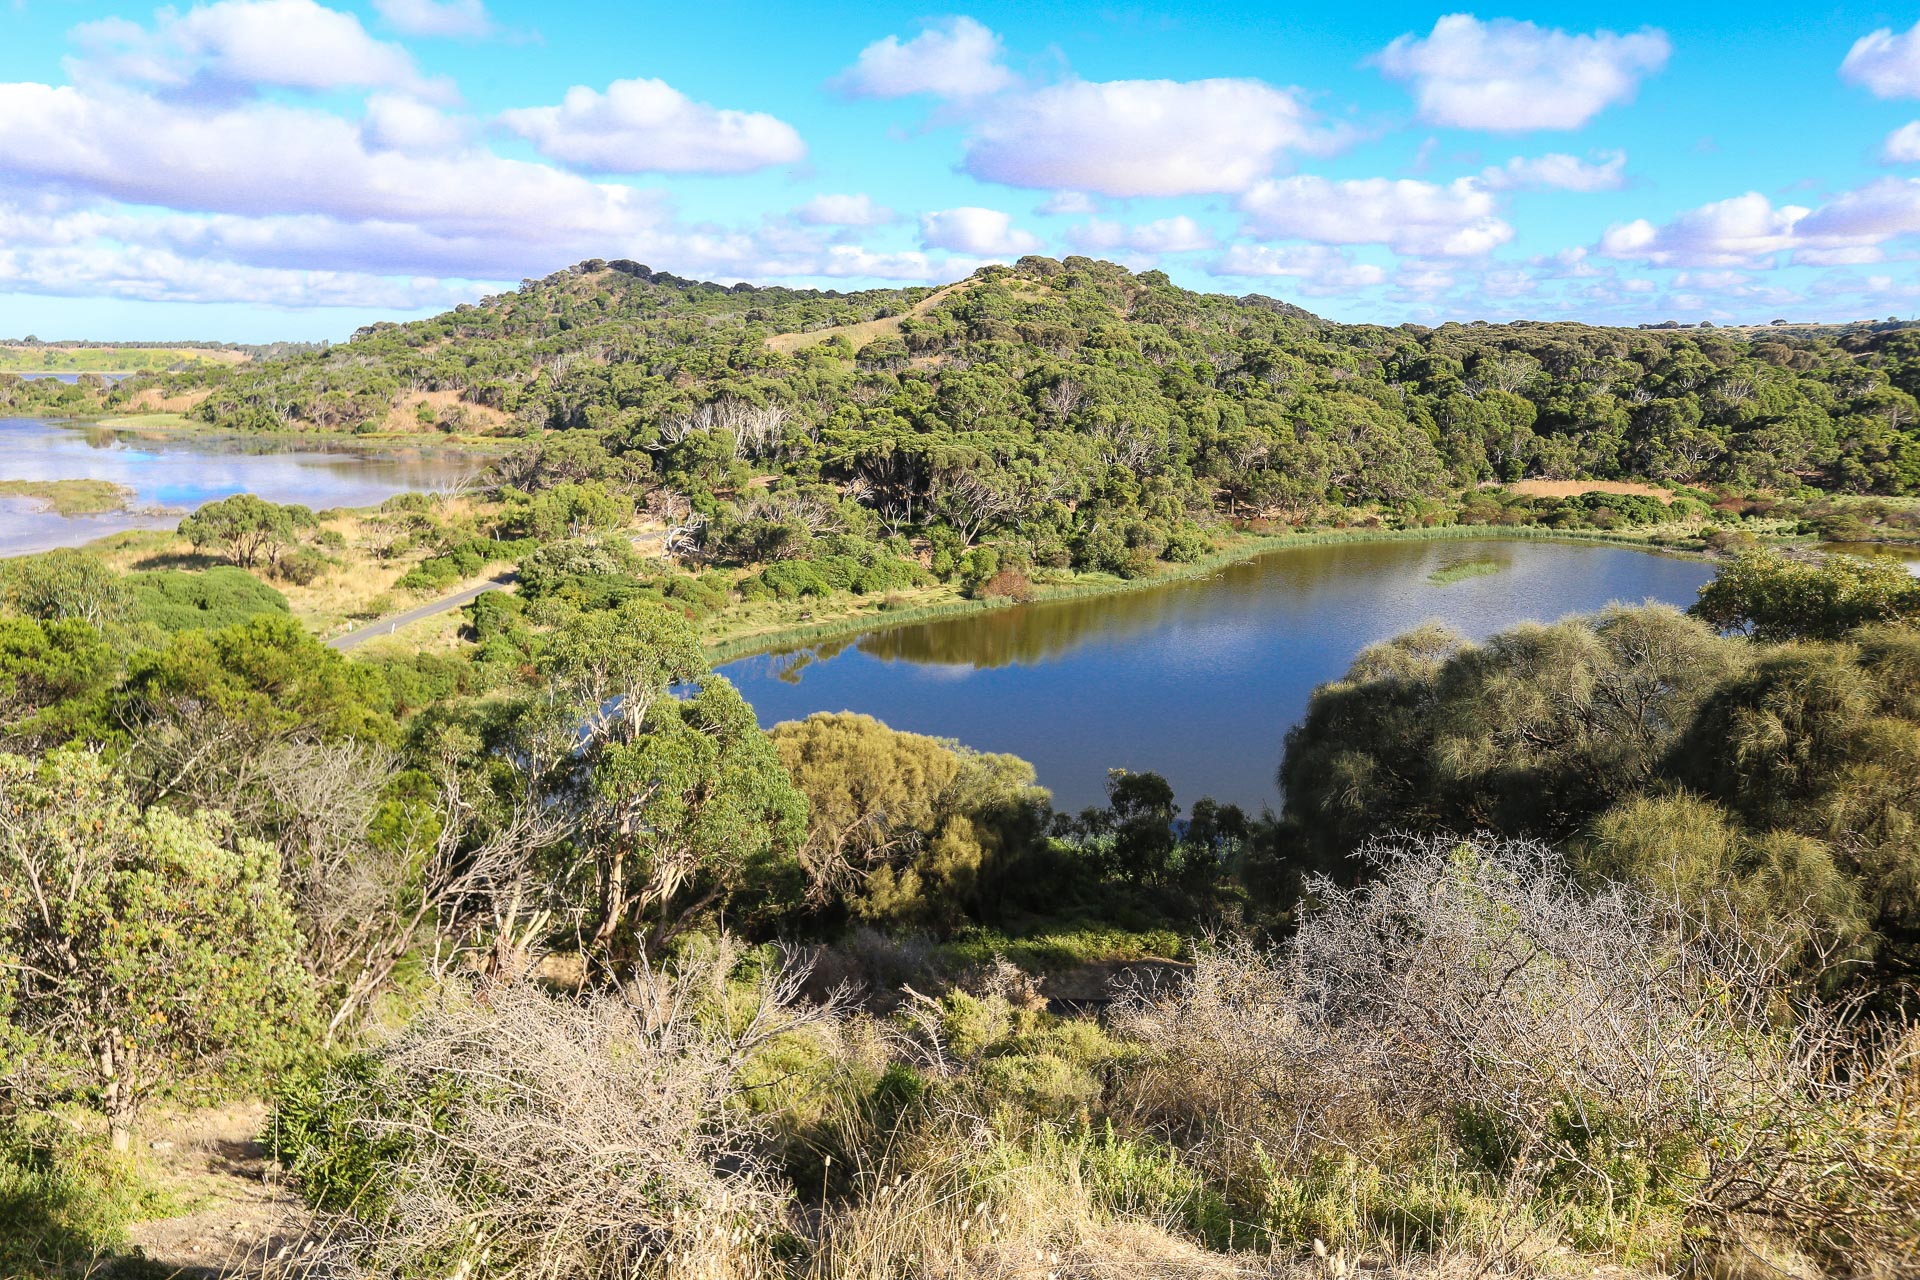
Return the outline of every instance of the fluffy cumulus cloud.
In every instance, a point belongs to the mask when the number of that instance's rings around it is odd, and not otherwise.
[[[1441,17],[1428,36],[1402,35],[1373,60],[1385,75],[1411,84],[1423,119],[1439,125],[1497,131],[1580,128],[1608,106],[1632,100],[1642,78],[1663,68],[1672,50],[1665,33],[1651,28],[1624,35],[1604,30],[1582,35],[1503,18],[1485,22],[1467,13]]]
[[[1382,244],[1400,253],[1437,257],[1469,257],[1487,254],[1513,237],[1513,228],[1497,215],[1497,197],[1474,179],[1462,179],[1445,185],[1410,179],[1332,180],[1316,176],[1298,175],[1260,183],[1237,201],[1251,234],[1268,239],[1298,239],[1323,244]]]
[[[849,97],[895,98],[924,93],[949,99],[971,99],[1010,87],[1016,79],[1001,61],[1002,45],[998,35],[971,17],[953,16],[932,24],[915,37],[904,42],[892,34],[863,48],[854,64],[831,83]]]
[[[1348,251],[1323,245],[1268,245],[1234,244],[1206,267],[1211,275],[1248,278],[1284,278],[1294,282],[1301,291],[1310,294],[1344,293],[1385,283],[1388,273],[1378,265],[1356,262]]]
[[[460,108],[453,85],[424,77],[405,48],[370,35],[353,15],[306,0],[219,0],[190,9],[164,9],[146,26],[115,20],[78,27],[69,83],[0,83],[0,291],[167,301],[255,301],[282,308],[353,306],[403,310],[443,306],[585,257],[632,257],[715,279],[942,281],[972,269],[976,259],[919,248],[892,250],[855,242],[898,217],[865,195],[820,195],[793,211],[727,225],[684,219],[667,191],[588,176],[602,172],[735,173],[803,160],[806,148],[791,127],[771,116],[704,105],[656,81],[626,81],[489,121]],[[388,26],[411,34],[480,35],[487,13],[479,3],[382,3]],[[962,213],[939,220],[933,240],[1014,252],[1038,245],[1033,236]],[[525,135],[547,159],[517,159],[495,150],[493,140],[510,131]]]
[[[386,23],[402,33],[417,36],[475,38],[493,33],[494,25],[482,0],[374,0],[374,6]]]
[[[1765,195],[1751,192],[1686,211],[1662,225],[1643,219],[1609,227],[1598,246],[1606,256],[1664,266],[1696,268],[1767,267],[1787,261],[1804,266],[1859,265],[1883,260],[1888,243],[1920,235],[1920,179],[1885,178],[1843,193],[1821,206],[1774,205]]]
[[[1190,252],[1215,248],[1219,244],[1214,235],[1189,216],[1177,215],[1134,226],[1114,221],[1095,219],[1068,231],[1069,242],[1083,253],[1097,253],[1125,249],[1147,255]]]
[[[604,93],[585,86],[572,87],[558,106],[509,110],[499,115],[500,124],[530,140],[544,156],[584,171],[598,173],[741,173],[804,160],[807,148],[795,129],[772,115],[714,107],[696,102],[658,79],[632,79],[613,82]]]
[[[969,206],[929,212],[922,215],[920,221],[922,243],[928,248],[943,249],[974,256],[995,258],[1014,257],[1035,252],[1043,246],[1039,238],[1014,226],[1010,215],[998,210]]]
[[[805,225],[857,228],[880,226],[894,221],[897,216],[894,210],[880,205],[864,193],[852,194],[824,194],[813,197],[794,212],[796,219]]]
[[[1900,34],[1884,27],[1856,40],[1841,64],[1840,73],[1844,80],[1863,86],[1880,98],[1920,97],[1920,23]]]
[[[1298,92],[1247,79],[1211,79],[1194,81],[1140,80],[1101,82],[1073,81],[1005,98],[976,125],[966,144],[964,169],[977,178],[1006,185],[1122,197],[1165,196],[1241,191],[1272,172],[1279,157],[1290,149],[1325,151],[1333,136],[1319,130]]]
[[[422,91],[428,87],[409,53],[399,45],[374,39],[353,15],[306,0],[221,0],[182,12],[165,8],[153,29],[117,18],[82,25],[74,35],[85,52],[84,67],[118,78],[168,89],[183,89],[197,82],[319,91],[387,87]]]
[[[1880,155],[1882,162],[1890,164],[1904,164],[1920,162],[1920,120],[1899,127],[1890,133],[1882,144]]]
[[[1793,226],[1810,211],[1796,206],[1774,207],[1765,195],[1749,193],[1689,210],[1662,226],[1642,218],[1608,228],[1599,247],[1609,257],[1642,261],[1659,266],[1726,266],[1746,264],[1794,247]]]
[[[1626,185],[1625,152],[1613,151],[1585,160],[1568,154],[1554,153],[1535,158],[1514,157],[1503,166],[1490,167],[1481,174],[1480,181],[1491,190],[1528,190],[1551,189],[1584,192],[1619,190]]]
[[[369,96],[362,122],[362,134],[369,147],[413,154],[445,153],[459,149],[470,140],[473,130],[469,120],[407,95],[383,93]]]

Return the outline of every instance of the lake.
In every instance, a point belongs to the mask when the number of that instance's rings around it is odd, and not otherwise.
[[[1865,557],[1885,557],[1903,561],[1911,573],[1920,577],[1920,545],[1912,544],[1868,543],[1839,543],[1821,544],[1820,550]]]
[[[109,384],[124,380],[134,375],[127,373],[95,373],[87,374],[68,372],[24,372],[13,375],[25,381],[48,380],[64,383],[68,385],[77,385],[81,377],[86,376],[96,377]]]
[[[304,504],[313,508],[373,506],[398,493],[453,483],[481,465],[473,456],[450,451],[334,446],[263,438],[151,432],[93,424],[65,424],[25,418],[0,418],[0,480],[101,479],[135,490],[134,509],[79,516],[59,516],[29,498],[0,497],[0,557],[82,544],[103,535],[129,529],[174,527],[182,515],[203,503],[245,491],[275,502]]]
[[[1690,604],[1714,572],[1708,563],[1605,545],[1534,541],[1466,540],[1335,544],[1279,550],[1196,579],[1114,595],[1033,604],[874,631],[846,641],[736,660],[721,667],[768,725],[822,711],[859,710],[900,729],[948,737],[979,749],[1013,753],[1032,762],[1061,810],[1102,803],[1105,772],[1110,767],[1157,771],[1171,780],[1184,807],[1204,793],[1252,809],[1280,803],[1275,778],[1285,733],[1303,714],[1312,688],[1342,675],[1359,649],[1435,618],[1478,640],[1527,619],[1549,620],[1619,601]]]

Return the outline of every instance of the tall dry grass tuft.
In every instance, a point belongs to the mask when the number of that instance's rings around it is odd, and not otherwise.
[[[774,1168],[768,1127],[741,1102],[744,1067],[761,1045],[832,1017],[832,1006],[803,1006],[794,999],[805,974],[780,970],[746,990],[726,979],[738,956],[726,948],[619,991],[559,999],[528,983],[447,985],[407,1028],[373,1052],[377,1101],[352,1118],[351,1129],[377,1163],[372,1183],[381,1193],[334,1219],[326,1262],[335,1276],[508,1275],[534,1280],[656,1276],[682,1280],[749,1280],[778,1274],[774,1246],[792,1226],[790,1194]]]
[[[1359,888],[1314,884],[1317,906],[1284,950],[1230,940],[1201,956],[1182,987],[1129,992],[1117,1021],[1147,1052],[1125,1091],[1137,1115],[1161,1127],[1223,1181],[1266,1197],[1276,1216],[1357,1230],[1391,1218],[1503,1257],[1536,1249],[1544,1226],[1595,1248],[1668,1256],[1750,1234],[1779,1235],[1824,1256],[1899,1268],[1920,1259],[1920,1174],[1913,1033],[1881,1043],[1846,1012],[1794,997],[1785,951],[1709,926],[1693,908],[1617,886],[1586,893],[1544,845],[1485,838],[1398,839],[1367,850],[1375,874]]]

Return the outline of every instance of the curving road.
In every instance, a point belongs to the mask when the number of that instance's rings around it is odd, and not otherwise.
[[[418,621],[465,605],[487,590],[510,589],[518,575],[510,571],[451,595],[381,619],[326,641],[327,646],[343,651],[353,648],[369,640],[393,634],[398,630]]]

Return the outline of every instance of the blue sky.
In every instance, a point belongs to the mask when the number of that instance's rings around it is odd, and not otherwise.
[[[1920,13],[1863,7],[1554,5],[1473,12],[1389,4],[1286,10],[1258,4],[973,4],[950,10],[867,4],[523,4],[510,0],[231,0],[163,7],[55,0],[0,1],[0,336],[123,338],[339,338],[366,321],[430,313],[589,257],[630,257],[686,276],[844,288],[943,281],[1026,252],[1104,256],[1202,290],[1275,294],[1341,320],[1575,318],[1601,322],[1855,318],[1920,312]]]

